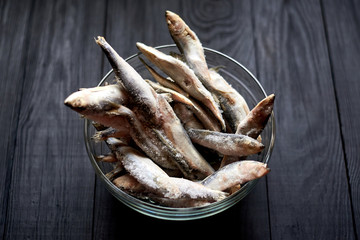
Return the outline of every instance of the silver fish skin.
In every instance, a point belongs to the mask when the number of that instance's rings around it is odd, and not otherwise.
[[[124,89],[121,85],[117,84],[112,84],[110,85],[93,87],[91,88],[81,88],[77,91],[71,94],[65,99],[64,104],[69,107],[78,112],[82,110],[84,105],[91,108],[87,110],[100,112],[104,110],[104,108],[109,108],[107,110],[111,110],[111,107],[116,107],[116,105],[121,105],[129,103],[129,97]]]
[[[180,199],[184,198],[201,200],[218,201],[226,197],[226,194],[223,192],[209,189],[200,184],[191,181],[186,179],[170,177],[157,165],[150,159],[131,147],[124,146],[124,147],[117,148],[116,154],[121,161],[124,167],[129,173],[133,177],[153,193],[165,198],[174,199]]]
[[[203,49],[202,45],[198,37],[180,17],[180,16],[170,11],[166,11],[165,16],[169,31],[171,36],[181,52],[182,52],[186,62],[198,77],[201,82],[207,87],[209,82],[210,76]]]
[[[209,71],[201,42],[197,36],[184,21],[180,16],[170,11],[166,11],[166,19],[169,31],[174,41],[182,53],[187,63],[198,78],[204,85],[215,97],[219,103],[223,111],[224,117],[230,126],[230,127],[234,133],[239,122],[248,114],[249,109],[243,97],[229,84],[226,81],[218,72],[212,69]]]
[[[247,115],[250,111],[247,103],[243,96],[226,81],[216,70],[210,69],[209,71],[211,78],[211,92],[213,92],[217,98],[223,111],[224,118],[227,122],[232,132],[236,131],[237,127],[240,123]]]
[[[181,195],[181,193],[177,186],[171,183],[169,176],[157,165],[150,159],[135,149],[131,147],[121,147],[117,149],[116,154],[121,161],[124,167],[130,175],[149,190],[161,196],[171,198],[179,198]]]
[[[188,207],[195,207],[204,206],[210,204],[212,201],[202,199],[180,198],[175,199],[173,198],[168,198],[157,195],[149,191],[145,186],[140,183],[133,177],[129,174],[125,174],[113,180],[114,185],[125,192],[138,198],[149,199],[162,205],[165,206],[181,208]],[[223,193],[218,194],[221,196]]]
[[[213,173],[214,169],[210,165],[202,156],[196,149],[192,143],[186,131],[170,105],[162,96],[159,96],[158,99],[159,108],[161,112],[161,116],[165,121],[162,122],[161,128],[156,132],[162,134],[164,139],[165,139],[172,143],[167,145],[171,145],[176,151],[176,153],[174,157],[179,156],[180,161],[185,161],[185,163],[179,165],[180,170],[185,170],[184,173],[189,173],[189,171],[193,171],[198,173],[198,177],[201,179]],[[182,169],[182,166],[187,166],[190,170]]]
[[[139,119],[139,115],[135,113],[128,108],[124,106],[120,106],[116,114],[119,114],[119,116],[125,117],[128,121],[130,125],[130,134],[132,138],[136,144],[148,156],[155,162],[159,165],[165,168],[170,169],[177,169],[176,165],[168,151],[167,147],[160,141],[158,139],[155,133],[149,127],[142,123]]]
[[[126,120],[122,118],[116,117],[111,117],[110,113],[113,111],[116,111],[121,104],[127,104],[128,100],[128,96],[124,92],[121,86],[117,84],[112,85],[102,86],[91,88],[83,88],[80,90],[73,93],[65,99],[64,104],[80,114],[94,121],[102,124],[108,127],[111,126],[120,130],[126,133],[129,126]],[[107,113],[108,117],[104,117]]]
[[[123,175],[116,178],[112,180],[113,184],[120,189],[128,194],[133,196],[137,198],[148,200],[149,199],[163,206],[174,207],[178,208],[191,207],[195,207],[204,206],[209,204],[214,201],[209,201],[205,199],[177,198],[168,198],[160,195],[155,192],[149,190],[146,186],[142,184],[134,177],[128,173]],[[219,196],[216,196],[217,199],[221,197],[224,193],[220,192]],[[205,189],[210,192],[208,188]],[[201,186],[205,188],[202,184]],[[212,192],[217,192],[216,190]]]
[[[183,62],[154,48],[138,42],[136,45],[141,52],[155,65],[165,73],[172,79],[185,91],[191,96],[196,99],[203,103],[214,115],[220,123],[223,129],[225,129],[225,122],[222,116],[221,110],[212,95],[204,86],[199,80],[193,71]]]
[[[242,134],[249,136],[255,139],[259,136],[265,127],[270,117],[273,110],[275,95],[271,94],[258,103],[243,120],[239,124],[236,132]]]
[[[158,73],[150,66],[140,57],[139,58],[149,72],[158,83],[165,87],[173,90],[185,96],[185,97],[189,97],[189,94],[187,93],[183,90],[172,80],[168,78],[166,78],[162,76]]]
[[[114,128],[118,130],[126,129],[131,137],[140,148],[153,160],[162,167],[172,169],[177,169],[177,166],[170,160],[172,159],[166,147],[157,137],[153,131],[139,120],[137,115],[131,110],[123,105],[119,105],[113,102],[118,98],[114,96],[118,94],[111,95],[112,91],[108,91],[108,86],[104,87],[96,87],[95,93],[99,95],[93,95],[92,89],[88,89],[77,92],[71,95],[65,100],[65,104],[69,106],[74,110],[78,112],[85,117],[105,126]],[[106,91],[99,91],[99,89],[104,90]]]
[[[180,103],[176,103],[173,107],[174,111],[182,123],[185,129],[187,130],[192,128],[197,129],[204,129],[204,127],[202,123],[195,117],[193,112],[188,109],[186,105]]]
[[[265,127],[271,114],[273,110],[275,95],[271,94],[259,102],[249,113],[239,124],[236,131],[236,134],[241,134],[246,135],[255,139],[259,139],[261,133]],[[244,159],[234,156],[224,156],[221,162],[220,168],[233,162],[238,161]]]
[[[221,131],[221,128],[217,120],[210,115],[204,110],[202,106],[192,99],[189,98],[171,89],[162,86],[149,80],[148,81],[149,85],[158,93],[170,93],[173,101],[177,102],[182,103],[188,106],[205,127],[207,129],[214,131]]]
[[[227,195],[225,192],[214,190],[206,187],[205,188],[203,184],[196,182],[191,181],[187,179],[182,178],[170,177],[171,181],[177,186],[182,193],[183,198],[198,200],[205,200],[211,202],[219,201],[224,199]]]
[[[156,155],[153,147],[147,148],[151,145],[161,145],[162,142],[158,141],[148,132],[148,139],[142,137],[147,129],[144,125],[148,125],[150,120],[153,127],[164,132],[167,137],[173,142],[176,149],[182,154],[188,165],[206,176],[212,173],[213,169],[197,151],[191,142],[177,117],[168,103],[163,97],[157,94],[128,63],[122,59],[110,45],[100,36],[96,41],[101,47],[106,55],[114,70],[115,74],[119,77],[128,93],[135,101],[137,107],[133,110],[138,118],[140,123],[138,127],[132,126],[131,134],[134,140],[145,153],[152,158]],[[111,114],[115,115],[126,116],[130,123],[135,119],[123,105],[121,108],[123,114],[119,114],[119,109]],[[160,153],[166,148],[162,147]],[[144,140],[139,142],[139,138]]]
[[[194,178],[200,178],[202,179],[211,174],[214,170],[198,152],[191,142],[180,122],[173,110],[166,100],[161,96],[157,96],[156,107],[159,115],[156,115],[158,123],[158,128],[172,143],[177,153],[175,155],[169,150],[168,146],[161,141],[151,128],[144,123],[148,119],[141,112],[133,111],[122,105],[114,104],[116,94],[108,95],[103,93],[112,93],[105,87],[96,87],[95,93],[102,93],[93,97],[92,94],[92,89],[83,90],[71,95],[65,102],[68,106],[77,111],[85,117],[103,125],[119,129],[125,128],[129,129],[130,136],[141,149],[152,159],[162,167],[170,169],[175,169],[179,168],[178,159],[186,161],[183,166],[187,166],[189,170],[179,169],[188,173],[192,171],[199,173],[190,175]],[[104,90],[106,91],[99,91],[99,89]]]
[[[211,149],[213,149],[225,155],[238,156],[246,156],[258,153],[264,148],[264,145],[260,143],[254,139],[244,135],[236,134],[232,134],[212,131],[200,129],[190,129],[186,131],[193,142]]]
[[[143,115],[147,116],[148,120],[154,124],[156,124],[157,117],[156,119],[155,115],[157,114],[156,107],[156,96],[151,89],[135,69],[131,66],[122,58],[118,54],[103,37],[97,36],[96,43],[100,46],[107,57],[112,67],[117,78],[121,81],[131,98],[141,110]]]
[[[258,161],[248,160],[238,161],[225,166],[221,168],[213,174],[209,176],[201,182],[203,185],[211,189],[216,190],[223,191],[231,187],[235,186],[239,184],[243,184],[247,182],[264,176],[270,172],[270,170],[266,164]]]

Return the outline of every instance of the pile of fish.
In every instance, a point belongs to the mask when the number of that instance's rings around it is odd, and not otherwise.
[[[104,141],[109,148],[109,155],[97,156],[98,161],[107,162],[115,167],[106,175],[117,187],[129,194],[141,199],[148,199],[161,205],[175,207],[193,207],[205,205],[222,200],[239,189],[246,182],[262,177],[270,171],[266,164],[253,160],[247,160],[246,156],[257,154],[264,149],[260,135],[267,123],[273,109],[274,95],[267,96],[251,110],[242,96],[221,76],[217,70],[208,68],[203,48],[197,36],[177,14],[166,10],[166,20],[170,33],[180,52],[167,54],[142,43],[135,44],[146,59],[141,60],[156,81],[146,80],[116,52],[103,37],[97,37],[96,42],[102,49],[109,61],[115,74],[115,82],[92,88],[83,88],[67,97],[64,104],[93,122],[96,131],[93,140]]]

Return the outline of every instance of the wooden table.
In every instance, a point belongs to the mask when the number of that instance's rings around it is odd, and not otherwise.
[[[3,0],[0,4],[0,129],[2,135],[0,142],[0,239],[114,239],[124,237],[129,233],[133,236],[190,236],[220,233],[224,238],[228,236],[244,239],[358,239],[360,232],[360,112],[358,99],[360,91],[360,2],[354,0],[252,1],[248,0],[234,1],[187,1],[157,0],[116,1],[32,0],[25,1]],[[274,151],[269,164],[272,170],[243,201],[222,213],[205,219],[183,222],[157,220],[138,213],[126,207],[111,195],[95,175],[88,159],[83,140],[83,119],[62,104],[64,99],[79,87],[94,87],[111,67],[93,39],[102,34],[124,58],[137,52],[135,42],[139,41],[154,46],[172,43],[163,14],[168,9],[180,14],[198,35],[204,46],[224,52],[246,66],[261,82],[266,92],[276,94],[275,112],[277,135]]]

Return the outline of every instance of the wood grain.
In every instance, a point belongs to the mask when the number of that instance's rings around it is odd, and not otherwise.
[[[23,37],[28,44],[24,60],[24,75],[22,80],[24,85],[19,106],[19,118],[14,155],[14,159],[8,208],[8,214],[5,238],[10,239],[55,239],[91,239],[92,213],[94,190],[94,174],[85,151],[83,140],[83,122],[78,115],[65,107],[63,103],[65,97],[83,85],[93,84],[93,79],[100,77],[101,65],[100,54],[93,50],[93,38],[94,34],[103,30],[104,11],[101,3],[88,4],[84,1],[45,1],[35,1],[29,24],[29,33]]]
[[[355,1],[341,1],[343,2],[334,1],[330,3],[322,1],[329,51],[334,83],[335,83],[335,92],[339,111],[342,136],[345,153],[345,157],[347,165],[353,211],[353,219],[357,237],[360,233],[360,159],[359,155],[360,137],[360,125],[358,121],[360,118],[360,107],[357,99],[360,94],[360,61],[360,48],[359,44],[360,32],[360,18],[358,14],[360,7],[359,3]]]
[[[329,238],[338,239],[342,238],[349,239],[355,239],[352,223],[351,209],[347,185],[346,171],[342,146],[334,92],[320,4],[316,1],[259,1],[255,1],[253,6],[256,47],[256,60],[258,68],[259,79],[267,89],[271,89],[277,96],[275,111],[277,123],[277,137],[274,153],[272,157],[272,174],[268,176],[269,205],[272,239],[325,239]]]
[[[0,143],[0,151],[2,155],[0,159],[0,200],[1,204],[0,213],[0,239],[4,234],[7,217],[7,212],[9,192],[11,184],[15,145],[17,141],[16,132],[18,127],[19,109],[23,87],[24,68],[25,62],[27,44],[26,40],[23,36],[27,34],[29,25],[30,11],[32,4],[32,0],[22,4],[20,2],[8,1],[2,1],[0,11],[0,42],[0,50],[1,54],[0,61],[0,120],[0,130],[3,139]]]

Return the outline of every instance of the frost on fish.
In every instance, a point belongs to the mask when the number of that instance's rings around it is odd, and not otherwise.
[[[170,182],[169,177],[162,169],[151,160],[138,151],[131,147],[120,147],[116,152],[117,155],[121,160],[124,167],[134,178],[148,189],[153,192],[161,196],[171,198],[178,198],[181,194],[178,188]]]
[[[251,155],[262,150],[264,145],[255,140],[265,126],[272,110],[273,96],[269,96],[260,103],[250,112],[244,99],[218,72],[207,67],[203,48],[195,33],[175,14],[167,11],[166,15],[169,29],[184,58],[180,60],[140,43],[136,43],[139,50],[155,65],[166,74],[168,78],[163,77],[141,59],[158,84],[145,80],[101,37],[96,38],[96,43],[102,48],[114,71],[117,83],[99,87],[82,89],[70,95],[64,103],[87,119],[92,120],[97,131],[93,137],[94,141],[104,141],[111,151],[109,155],[96,156],[97,160],[114,166],[106,175],[117,187],[130,195],[166,206],[177,207],[192,207],[203,206],[224,199],[228,194],[237,190],[241,184],[265,175],[270,171],[265,164],[253,161],[240,161],[238,156]],[[223,167],[225,157],[239,161]],[[232,134],[219,132],[227,130]],[[221,156],[225,156],[220,166]],[[215,172],[213,167],[219,170]]]
[[[245,100],[242,95],[227,82],[216,70],[210,69],[211,83],[210,82],[211,90],[215,95],[219,101],[221,108],[223,111],[224,118],[227,122],[232,132],[235,132],[240,122],[246,117],[250,110]]]
[[[261,138],[260,134],[265,127],[270,117],[273,110],[275,96],[276,95],[272,94],[260,101],[249,113],[239,124],[236,131],[236,134],[242,134],[250,137],[256,139]],[[242,160],[238,157],[234,156],[224,156],[221,162],[221,167],[236,161]]]
[[[164,119],[161,126],[161,131],[158,131],[158,133],[163,133],[165,139],[169,141],[177,153],[174,155],[181,155],[181,159],[185,161],[184,165],[190,168],[190,172],[196,172],[197,177],[201,179],[213,173],[214,169],[210,165],[197,150],[192,143],[186,131],[183,127],[180,121],[171,107],[167,101],[160,96],[158,97],[159,108],[161,111],[162,118]],[[184,172],[189,173],[186,169]],[[182,164],[178,166],[183,166]],[[192,174],[189,176],[193,176]]]
[[[119,148],[116,152],[124,167],[130,174],[134,178],[151,192],[161,197],[172,199],[186,199],[205,200],[209,202],[219,201],[226,197],[226,193],[210,189],[198,183],[186,179],[170,177],[158,166],[151,160],[133,148],[124,146]]]
[[[203,103],[214,115],[220,123],[223,129],[225,129],[225,122],[222,116],[221,111],[217,103],[210,92],[203,85],[192,70],[183,62],[154,48],[138,42],[136,45],[141,52],[155,65],[165,73],[172,79],[185,91],[191,96],[196,99]]]
[[[131,98],[141,110],[143,115],[147,116],[149,121],[155,124],[157,119],[155,116],[157,112],[156,109],[156,97],[151,89],[135,69],[121,57],[118,54],[106,41],[103,37],[98,37],[95,42],[100,46],[107,57],[112,67],[117,78],[121,81]]]
[[[118,105],[127,104],[129,100],[129,98],[126,92],[121,85],[117,84],[113,84],[111,85],[94,87],[92,88],[82,88],[75,92],[71,94],[65,99],[64,104],[72,109],[77,112],[84,115],[88,112],[92,114],[97,113],[101,114],[104,110],[109,111],[117,107]]]
[[[224,192],[215,190],[208,188],[201,184],[196,182],[191,181],[187,179],[181,178],[171,178],[172,183],[176,185],[177,185],[181,193],[183,198],[187,198],[199,200],[205,200],[209,202],[212,202],[219,201],[225,198],[228,195]]]
[[[85,117],[96,122],[108,127],[110,126],[122,131],[126,134],[128,126],[128,124],[125,119],[114,114],[121,104],[127,104],[129,100],[127,95],[119,84],[114,85],[100,86],[98,87],[82,89],[78,91],[73,93],[65,99],[64,104],[80,114]]]
[[[164,87],[172,90],[175,91],[180,94],[186,96],[184,97],[189,97],[189,94],[182,90],[174,81],[169,79],[162,76],[158,73],[141,58],[139,56],[139,58],[144,65],[153,77],[155,81],[156,81]]]
[[[197,36],[181,18],[176,14],[170,11],[166,11],[166,19],[168,27],[170,34],[180,51],[182,52],[186,62],[195,74],[204,85],[207,89],[208,87],[210,76],[205,58],[204,51],[201,43]]]
[[[256,139],[261,133],[265,127],[270,117],[273,110],[274,101],[275,99],[275,95],[271,94],[258,103],[250,112],[241,122],[238,126],[237,131],[237,133],[240,133],[251,137]]]
[[[179,103],[173,105],[173,107],[174,111],[182,123],[185,129],[187,130],[192,128],[197,129],[203,129],[204,127],[202,123],[197,119],[192,111],[188,109],[186,105]]]
[[[231,187],[235,186],[239,184],[243,184],[250,181],[264,176],[271,171],[267,166],[267,164],[261,162],[249,160],[243,160],[245,161],[240,161],[232,163],[221,168],[213,174],[209,176],[201,182],[203,185],[211,189],[216,190],[223,191]]]
[[[219,131],[221,130],[220,126],[216,120],[216,119],[211,116],[198,102],[193,99],[189,98],[185,96],[180,93],[168,88],[164,87],[159,84],[149,81],[147,81],[151,87],[153,87],[156,92],[159,93],[168,93],[170,94],[173,101],[185,104],[196,116],[204,126],[207,129],[214,131]]]
[[[249,109],[245,101],[241,95],[229,84],[224,79],[218,72],[212,69],[209,69],[205,58],[204,50],[200,41],[197,36],[184,21],[180,16],[170,11],[166,11],[166,20],[170,34],[185,59],[188,66],[193,70],[195,74],[202,83],[209,91],[219,103],[223,111],[224,117],[228,124],[230,124],[230,128],[234,133],[238,125],[242,119],[246,116],[249,111]]]
[[[246,156],[254,154],[260,152],[265,146],[254,139],[244,135],[223,133],[200,129],[187,129],[188,134],[193,142],[217,151],[225,155],[238,156]]]
[[[170,156],[166,147],[162,142],[158,140],[152,129],[141,123],[142,122],[138,119],[139,115],[135,113],[126,107],[122,106],[119,112],[128,118],[128,120],[131,126],[130,129],[130,134],[135,143],[143,150],[145,154],[158,164],[163,167],[169,169],[177,169],[177,167],[173,161],[171,161],[171,156]]]

